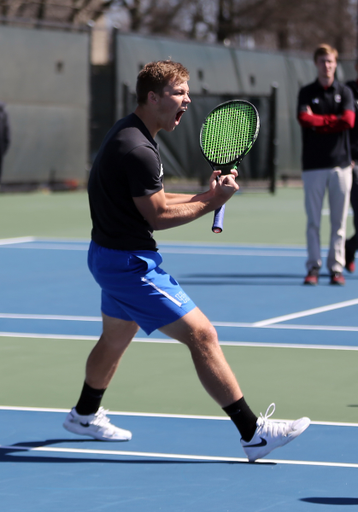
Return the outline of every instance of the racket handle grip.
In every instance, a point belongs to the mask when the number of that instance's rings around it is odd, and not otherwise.
[[[212,227],[212,231],[215,233],[221,233],[223,230],[223,225],[225,209],[225,204],[219,208],[215,211],[214,215],[214,219]]]

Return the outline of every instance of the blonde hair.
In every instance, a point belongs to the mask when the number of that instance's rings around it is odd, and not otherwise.
[[[151,90],[161,96],[164,88],[171,81],[178,82],[176,81],[184,82],[189,80],[189,71],[180,63],[174,62],[169,59],[167,60],[157,61],[151,62],[145,65],[138,75],[137,79],[136,90],[137,100],[138,104],[146,104],[148,94]]]

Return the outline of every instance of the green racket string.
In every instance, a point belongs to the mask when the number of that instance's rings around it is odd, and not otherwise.
[[[223,165],[228,164],[236,160],[241,155],[245,154],[251,147],[256,138],[257,130],[257,115],[255,110],[250,104],[242,103],[230,103],[213,111],[207,118],[202,128],[201,141],[202,149],[206,157],[214,163]]]

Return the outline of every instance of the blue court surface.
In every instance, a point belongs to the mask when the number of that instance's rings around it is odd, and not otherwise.
[[[358,401],[350,407],[356,407],[357,421],[339,423],[316,421],[294,442],[253,464],[248,463],[241,448],[237,431],[228,419],[221,417],[201,417],[142,413],[110,412],[111,421],[133,432],[133,439],[127,443],[103,443],[73,435],[61,428],[67,409],[0,406],[0,500],[3,510],[9,512],[56,512],[64,510],[99,512],[186,512],[337,511],[358,510]],[[216,327],[222,345],[264,347],[298,347],[303,350],[345,351],[355,357],[358,350],[358,274],[346,275],[346,287],[330,286],[328,272],[323,270],[319,286],[307,289],[302,283],[305,272],[305,249],[301,247],[246,246],[177,244],[159,244],[164,260],[162,267],[174,276]],[[96,340],[101,331],[99,291],[86,266],[88,241],[42,240],[28,238],[0,240],[0,350],[3,358],[1,340],[11,338],[44,339],[73,339]],[[136,340],[171,342],[157,331],[148,338],[140,330]],[[21,368],[13,368],[15,372],[21,380]],[[357,380],[351,384],[357,389]]]
[[[105,443],[81,440],[60,428],[65,412],[1,411],[1,436],[3,445],[0,451],[1,477],[0,492],[4,510],[46,512],[70,507],[75,510],[113,510],[136,511],[150,510],[177,511],[202,511],[321,510],[322,506],[335,505],[334,510],[343,510],[346,505],[358,505],[357,483],[358,467],[356,453],[357,427],[313,425],[297,440],[276,453],[280,458],[263,459],[260,463],[250,464],[245,459],[232,456],[238,441],[237,433],[228,420],[135,416],[112,417],[111,420],[136,433],[130,443]]]

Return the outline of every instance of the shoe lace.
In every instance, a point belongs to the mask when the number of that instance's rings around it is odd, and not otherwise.
[[[282,436],[286,436],[289,430],[289,426],[287,422],[281,421],[281,422],[270,420],[268,419],[275,413],[275,403],[271,403],[269,407],[268,407],[264,416],[260,412],[260,417],[258,421],[260,431],[264,433],[270,434],[275,437],[279,435]]]
[[[260,413],[260,417],[263,424],[265,422],[274,414],[275,410],[275,403],[271,403],[267,409],[264,417],[262,414],[263,413]],[[272,407],[272,412],[270,412],[270,410]]]
[[[109,411],[110,410],[106,410],[102,407],[101,406],[95,415],[95,416],[92,422],[92,424],[100,427],[104,427],[108,425],[109,422],[110,424],[110,419],[106,416]]]

